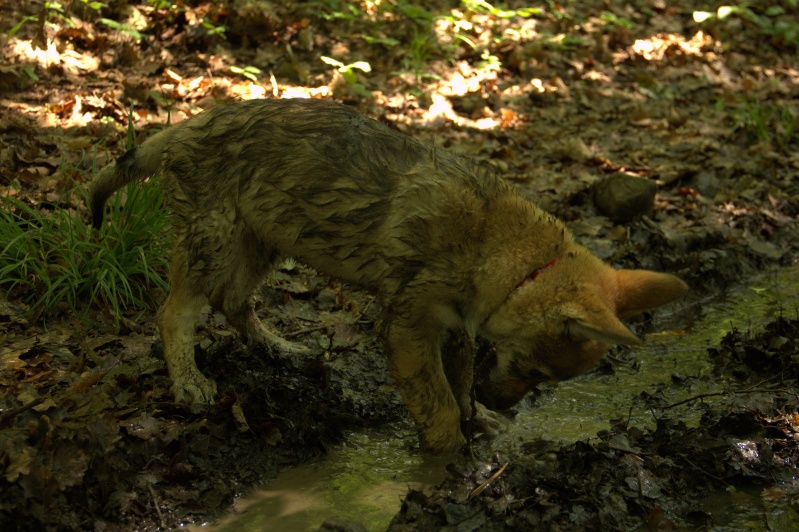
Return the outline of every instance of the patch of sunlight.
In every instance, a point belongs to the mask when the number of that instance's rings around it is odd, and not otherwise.
[[[502,121],[501,116],[487,116],[475,119],[466,118],[459,115],[453,108],[451,101],[440,93],[433,93],[431,97],[432,102],[429,108],[424,114],[422,120],[425,125],[432,126],[445,123],[450,122],[462,127],[466,127],[481,130],[491,130],[501,126]]]
[[[539,37],[539,33],[536,29],[539,21],[533,18],[525,19],[519,24],[511,28],[506,28],[503,32],[503,40],[509,40],[519,42],[526,42],[534,40]]]
[[[709,35],[700,30],[689,39],[676,33],[659,33],[646,39],[637,39],[630,48],[614,53],[613,58],[614,63],[619,63],[630,59],[636,56],[641,57],[648,61],[661,61],[676,54],[699,56],[704,56],[708,54],[706,49],[711,46],[715,47],[718,43]]]
[[[23,40],[12,38],[7,41],[13,55],[23,61],[35,62],[44,68],[48,68],[54,65],[59,65],[73,75],[94,71],[99,67],[99,59],[90,54],[77,52],[69,49],[59,52],[55,42],[49,42],[46,49],[37,48],[31,40]]]
[[[544,84],[543,80],[539,78],[532,78],[529,84],[532,90],[538,93],[543,93],[547,91],[547,89]]]
[[[591,70],[587,71],[583,78],[593,81],[599,81],[609,83],[613,80],[606,74],[597,70]]]
[[[244,100],[259,99],[265,98],[267,95],[267,90],[264,86],[249,81],[233,85],[230,89],[232,94],[236,95]]]
[[[676,53],[687,55],[701,56],[703,48],[714,45],[714,41],[712,37],[699,30],[691,39],[686,39],[683,35],[677,34],[660,34],[654,35],[646,39],[637,39],[632,46],[630,55],[625,53],[624,59],[628,58],[632,55],[636,55],[642,57],[648,61],[661,61],[668,55],[672,55]]]

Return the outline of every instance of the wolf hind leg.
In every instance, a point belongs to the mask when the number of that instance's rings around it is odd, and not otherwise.
[[[268,251],[265,245],[250,235],[239,240],[235,248],[230,249],[230,255],[225,262],[229,265],[210,295],[211,305],[225,315],[229,323],[247,340],[249,345],[262,344],[280,353],[306,354],[311,350],[303,345],[285,340],[265,326],[255,313],[253,298],[254,293],[260,286],[276,260],[276,255]]]
[[[196,289],[201,283],[190,282],[188,276],[188,266],[185,255],[178,249],[173,260],[171,275],[171,287],[167,299],[157,312],[156,321],[158,325],[163,345],[165,359],[172,384],[171,391],[177,402],[193,405],[212,403],[216,395],[216,385],[213,380],[206,378],[197,368],[194,356],[194,348],[195,326],[201,307],[208,302],[204,294]]]

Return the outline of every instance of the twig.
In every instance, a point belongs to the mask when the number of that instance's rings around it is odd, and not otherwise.
[[[323,326],[318,326],[306,328],[284,334],[282,335],[284,339],[290,339],[310,333],[327,329],[328,325],[321,325]]]
[[[711,478],[712,478],[725,485],[730,485],[724,479],[718,476],[711,473],[705,469],[695,464],[695,463],[688,459],[686,455],[681,453],[677,453],[687,464],[706,475]]]
[[[160,520],[161,527],[166,527],[165,522],[161,511],[159,506],[157,502],[157,497],[150,483],[148,483],[147,486],[151,495],[155,509],[159,517],[159,522]]]
[[[669,405],[657,407],[662,410],[667,410],[686,403],[705,398],[710,397],[741,394],[764,393],[774,394],[779,393],[793,394],[793,391],[786,389],[750,389],[748,390],[736,390],[717,392],[702,393],[677,402]]]
[[[10,410],[0,415],[0,425],[20,414],[39,405],[44,401],[44,397],[40,397],[31,401],[31,402],[16,408]]]
[[[330,326],[326,325],[319,326],[311,327],[283,334],[281,335],[285,339],[290,339],[317,331],[325,330]],[[358,313],[357,318],[351,323],[360,324],[369,324],[373,323],[373,320],[365,319],[364,316],[367,311],[376,298],[372,297],[362,311]]]
[[[493,475],[472,491],[469,495],[466,500],[469,500],[478,495],[483,491],[497,478],[501,475],[510,463],[511,462],[507,462],[497,471]]]
[[[709,397],[729,395],[732,392],[714,392],[710,393],[704,393],[696,395],[669,405],[657,407],[663,410],[667,410],[686,403]]]
[[[616,445],[608,444],[607,447],[609,449],[632,455],[639,459],[639,460],[643,461],[643,457],[651,455],[651,453],[641,452],[643,451],[638,451],[628,448],[621,447]]]

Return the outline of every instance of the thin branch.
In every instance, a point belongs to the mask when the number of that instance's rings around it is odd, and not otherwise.
[[[31,402],[16,408],[10,410],[0,415],[0,425],[4,424],[5,422],[22,413],[39,405],[44,402],[44,397],[39,397]]]
[[[510,463],[511,462],[507,462],[497,471],[493,475],[472,491],[469,495],[466,500],[469,500],[478,495],[483,491],[497,478],[501,475]]]
[[[667,410],[686,403],[710,397],[744,394],[763,393],[775,394],[780,393],[791,394],[795,395],[794,391],[787,389],[751,389],[747,390],[736,390],[717,392],[713,392],[698,394],[688,398],[669,405],[657,407],[661,410]]]

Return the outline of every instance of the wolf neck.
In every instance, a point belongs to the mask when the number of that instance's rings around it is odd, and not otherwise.
[[[550,264],[568,251],[573,245],[573,236],[561,221],[542,210],[525,198],[512,190],[491,202],[481,246],[480,255],[484,261],[476,276],[475,283],[478,294],[476,301],[482,302],[482,308],[476,310],[477,315],[488,315],[503,303],[514,289],[535,270]]]

